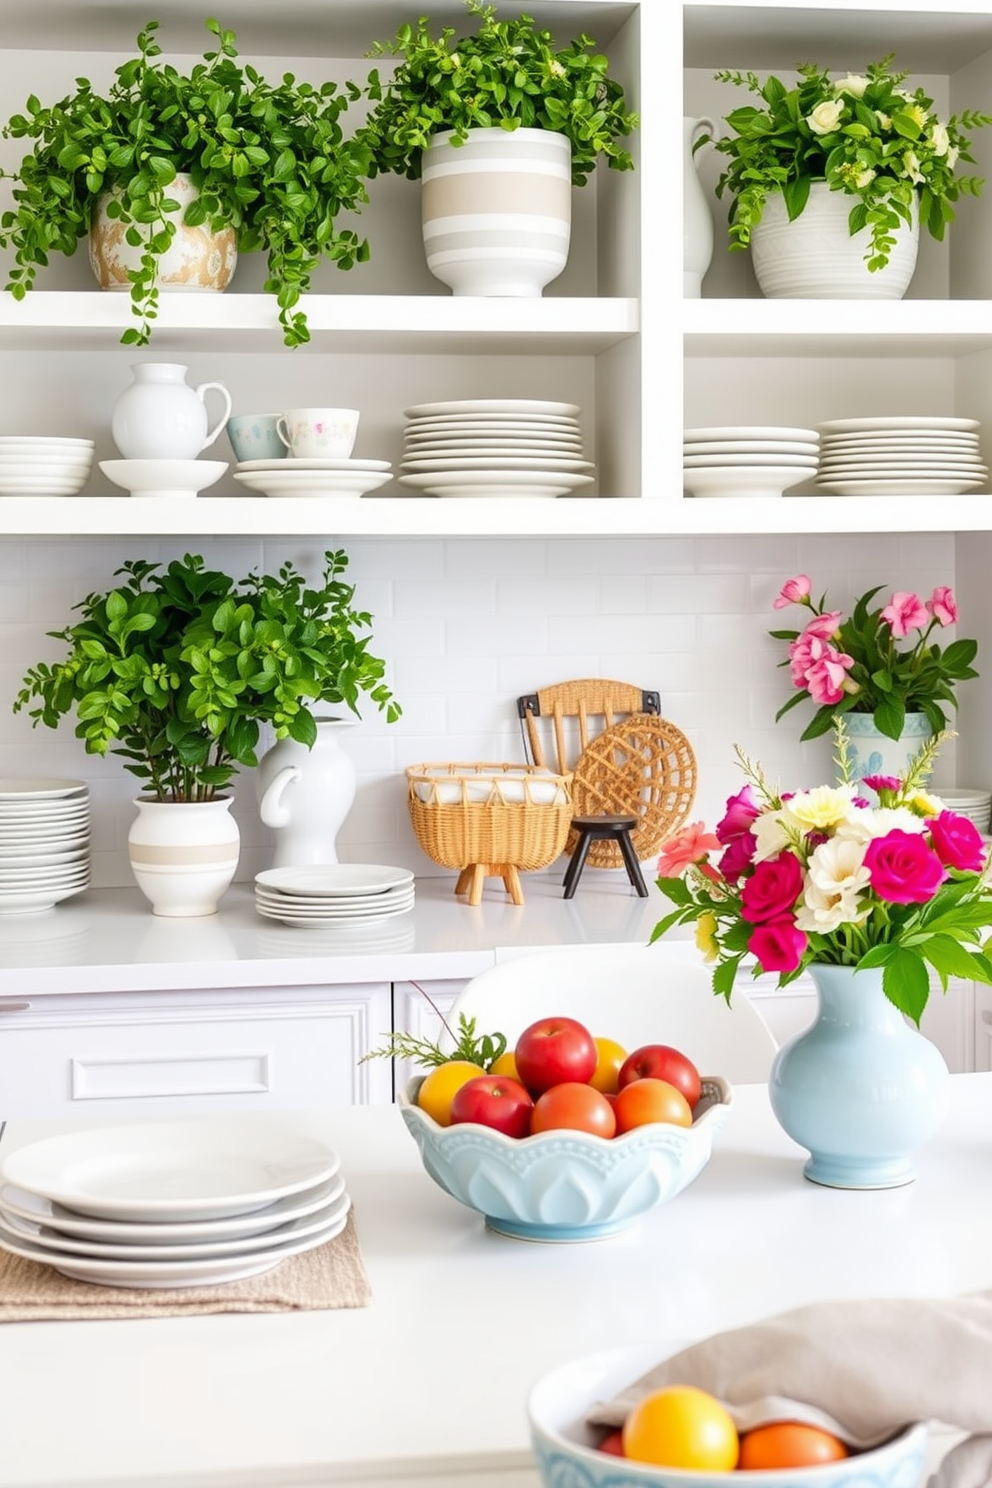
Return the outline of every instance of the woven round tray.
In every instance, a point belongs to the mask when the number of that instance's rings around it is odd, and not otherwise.
[[[572,786],[574,816],[625,815],[638,819],[630,835],[637,858],[644,861],[657,852],[663,842],[685,822],[693,805],[698,780],[695,755],[685,735],[670,722],[654,714],[635,714],[605,730],[588,744],[575,765]],[[593,867],[623,867],[623,860],[616,842],[591,842],[586,862]],[[571,831],[565,850],[572,853],[578,836]]]

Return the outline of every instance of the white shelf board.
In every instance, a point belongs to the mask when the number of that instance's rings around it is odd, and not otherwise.
[[[638,333],[639,303],[631,298],[571,298],[506,299],[444,296],[312,295],[303,302],[311,334],[310,347],[317,351],[421,353],[460,352],[484,348],[490,352],[595,355]],[[56,292],[34,289],[21,301],[0,292],[0,349],[105,349],[117,344],[123,330],[134,323],[128,295],[102,291]],[[151,350],[170,347],[170,337],[181,337],[184,347],[197,337],[208,339],[211,350],[283,350],[276,301],[271,295],[253,293],[214,295],[175,292],[162,295]]]
[[[729,498],[690,498],[558,499],[504,498],[465,499],[219,498],[202,497],[178,501],[100,497],[11,499],[0,501],[0,536],[103,538],[110,536],[272,536],[329,537],[535,536],[542,537],[656,535],[992,531],[992,495],[987,493],[934,500],[922,497],[888,498],[786,497],[779,499]]]
[[[703,299],[684,301],[682,318],[686,356],[787,356],[956,357],[992,348],[992,301],[954,300],[805,300],[756,298],[731,300]]]

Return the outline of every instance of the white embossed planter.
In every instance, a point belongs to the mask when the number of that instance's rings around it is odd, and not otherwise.
[[[157,915],[177,917],[205,916],[216,912],[220,898],[234,877],[239,858],[240,836],[236,821],[230,815],[231,797],[222,797],[206,802],[163,802],[138,797],[134,803],[139,813],[129,830],[128,853],[135,880]]]
[[[849,230],[849,215],[859,199],[847,193],[831,190],[825,182],[812,182],[806,209],[790,223],[780,191],[772,192],[765,201],[761,222],[751,230],[751,254],[755,275],[765,298],[901,299],[910,284],[916,264],[919,236],[918,214],[914,213],[913,228],[903,225],[895,232],[896,242],[887,266],[872,273],[864,260],[871,241],[867,228],[851,237]]]
[[[436,134],[422,157],[422,224],[428,268],[457,295],[540,297],[543,287],[562,273],[568,258],[571,215],[571,145],[565,136],[552,131],[522,128],[511,132],[497,127],[470,130],[462,146],[453,146],[451,130]]]
[[[233,227],[214,233],[208,225],[188,227],[181,221],[187,207],[200,194],[188,175],[178,174],[166,189],[168,197],[179,203],[178,211],[167,215],[175,223],[176,231],[169,249],[158,259],[156,281],[160,289],[209,292],[221,292],[230,285],[237,263],[236,236]],[[89,232],[89,256],[92,269],[100,287],[107,290],[131,290],[130,273],[140,268],[142,249],[128,244],[125,225],[107,215],[108,194],[97,201]]]

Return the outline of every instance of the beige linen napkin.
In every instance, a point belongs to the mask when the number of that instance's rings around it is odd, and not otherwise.
[[[611,1400],[595,1406],[586,1417],[594,1424],[620,1425],[633,1405],[647,1394],[668,1384],[696,1385],[723,1400],[741,1431],[771,1420],[793,1419],[820,1426],[857,1448],[876,1445],[910,1423],[932,1419],[972,1434],[947,1455],[930,1488],[987,1488],[992,1482],[992,1290],[948,1299],[872,1299],[817,1303],[782,1313],[758,1323],[712,1336],[666,1359]]]
[[[270,1271],[235,1282],[158,1290],[110,1287],[65,1277],[51,1266],[0,1250],[0,1323],[41,1320],[118,1319],[242,1312],[259,1313],[366,1307],[373,1297],[359,1247],[353,1212],[349,1213],[345,1229],[338,1236],[313,1250],[287,1258]]]

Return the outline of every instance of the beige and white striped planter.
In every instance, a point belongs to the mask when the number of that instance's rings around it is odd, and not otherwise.
[[[223,797],[207,802],[164,802],[138,797],[134,803],[139,812],[130,829],[128,839],[129,860],[138,886],[151,904],[155,915],[175,917],[197,917],[216,913],[220,898],[234,877],[239,858],[240,836],[236,821],[230,815],[231,797]]]
[[[451,144],[452,131],[437,133],[424,153],[422,168],[422,224],[428,268],[458,296],[539,297],[545,285],[562,273],[568,258],[571,217],[571,144],[564,135],[551,131],[522,128],[512,132],[496,127],[470,130],[462,146]]]
[[[166,189],[168,197],[180,203],[177,212],[168,214],[175,222],[176,230],[170,247],[157,261],[156,283],[161,290],[223,292],[231,282],[237,263],[237,240],[233,227],[214,232],[206,225],[190,227],[183,224],[182,217],[188,205],[200,195],[189,174],[179,173]],[[126,242],[127,227],[119,220],[109,217],[106,210],[110,193],[99,198],[93,213],[88,242],[90,263],[100,288],[107,290],[131,290],[129,273],[140,268],[142,249]]]

